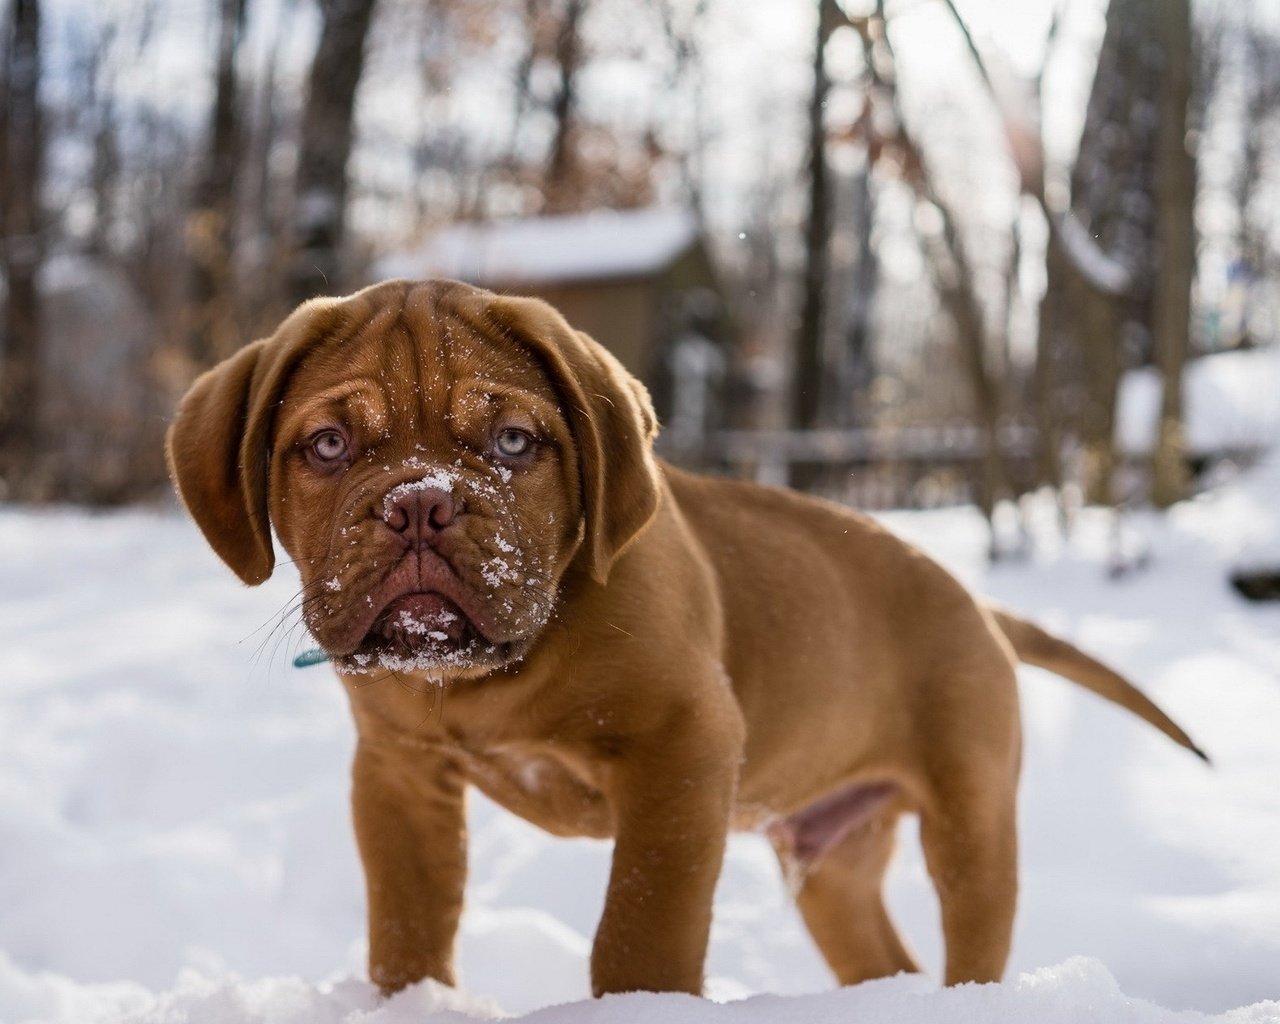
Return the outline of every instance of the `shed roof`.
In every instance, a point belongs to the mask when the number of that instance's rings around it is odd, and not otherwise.
[[[697,242],[697,222],[689,211],[677,208],[652,208],[626,211],[604,211],[450,226],[430,236],[421,247],[383,258],[378,268],[382,276],[416,278],[427,276],[450,277],[486,285],[553,284],[646,276],[661,270]]]

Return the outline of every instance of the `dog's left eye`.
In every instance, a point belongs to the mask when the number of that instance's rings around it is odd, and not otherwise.
[[[333,430],[326,430],[316,435],[311,441],[310,449],[318,459],[324,462],[332,462],[345,457],[348,451],[348,443],[340,432]]]
[[[506,428],[495,437],[494,445],[497,453],[508,458],[514,458],[524,455],[532,448],[534,441],[531,435],[522,430],[511,428]]]

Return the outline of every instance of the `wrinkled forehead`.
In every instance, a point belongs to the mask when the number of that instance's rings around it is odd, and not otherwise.
[[[431,284],[376,291],[372,303],[364,292],[326,317],[322,332],[292,376],[281,409],[284,420],[321,420],[336,413],[362,421],[380,434],[408,429],[416,433],[460,411],[484,412],[484,407],[515,407],[540,426],[563,422],[554,388],[534,355],[485,318],[484,307],[469,290],[458,297]]]

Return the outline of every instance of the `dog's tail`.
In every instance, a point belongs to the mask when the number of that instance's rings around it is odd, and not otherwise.
[[[986,605],[1001,630],[1011,644],[1020,661],[1049,670],[1070,680],[1142,718],[1176,742],[1209,763],[1209,758],[1172,719],[1152,701],[1122,676],[1065,641],[1002,608]]]

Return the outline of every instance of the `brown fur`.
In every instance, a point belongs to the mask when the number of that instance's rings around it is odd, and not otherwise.
[[[368,891],[371,977],[388,992],[428,976],[450,983],[465,871],[464,791],[469,784],[551,833],[614,838],[613,868],[590,967],[594,991],[700,990],[714,888],[730,828],[763,828],[776,845],[808,927],[842,984],[916,968],[885,913],[880,890],[899,815],[918,813],[928,867],[941,901],[948,983],[997,980],[1008,956],[1016,892],[1015,790],[1021,750],[1014,659],[1047,665],[1131,709],[1190,748],[1186,735],[1119,676],[1016,616],[981,605],[935,562],[861,515],[794,493],[688,474],[653,459],[654,420],[644,389],[604,350],[540,302],[500,297],[455,283],[388,282],[347,298],[306,303],[277,330],[199,379],[181,406],[169,436],[170,466],[184,501],[214,548],[247,584],[262,582],[274,565],[268,520],[303,576],[305,621],[340,669],[359,730],[352,805]],[[315,437],[337,425],[351,445],[341,464],[318,463]],[[508,428],[536,437],[532,453],[510,461],[493,439]],[[427,608],[425,625],[399,608]]]

